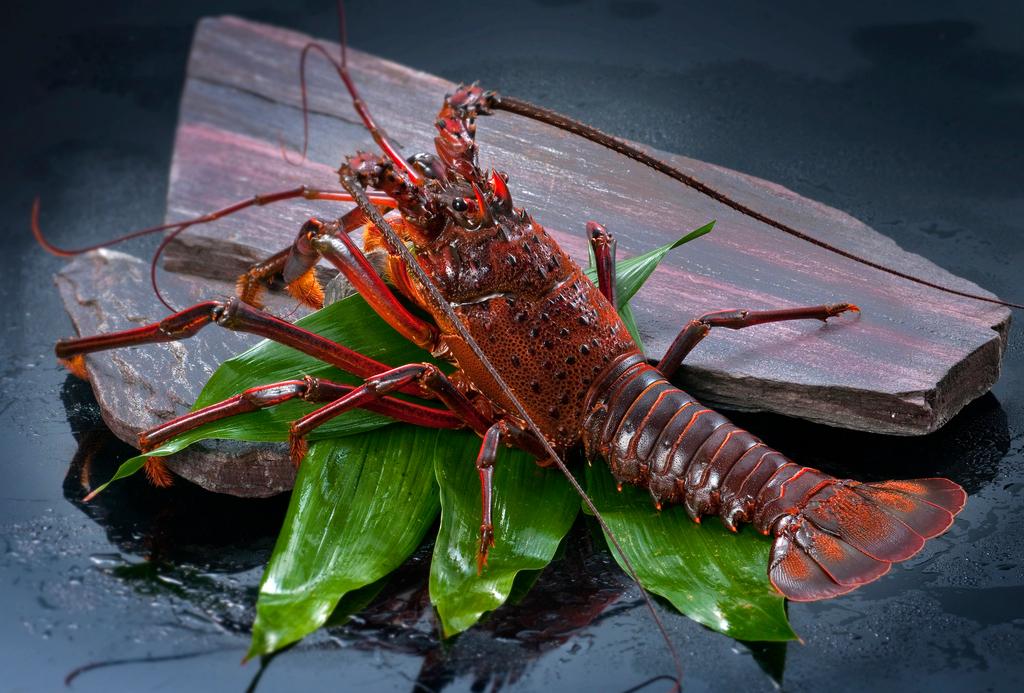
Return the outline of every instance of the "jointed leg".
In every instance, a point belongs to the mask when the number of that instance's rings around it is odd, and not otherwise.
[[[499,421],[488,428],[484,436],[476,462],[481,488],[481,522],[477,561],[478,574],[481,573],[487,562],[489,551],[496,544],[492,520],[493,472],[498,451],[502,443],[511,444],[542,456],[544,451],[538,452],[539,444],[528,430],[504,421]]]
[[[336,222],[330,224],[314,219],[306,223],[301,229],[295,242],[290,246],[276,253],[265,260],[252,266],[237,279],[236,294],[244,302],[257,307],[262,307],[260,299],[265,282],[277,275],[282,275],[286,283],[287,291],[294,297],[312,308],[319,309],[323,304],[323,292],[315,276],[315,266],[319,255],[309,247],[309,238],[312,231],[311,225],[316,224],[321,228],[329,227],[330,233],[337,235],[347,235],[367,224],[367,220],[362,210],[357,207],[344,215]]]
[[[481,488],[481,516],[480,537],[477,558],[478,576],[486,564],[489,551],[495,544],[492,518],[493,476],[494,465],[503,435],[504,424],[499,422],[491,426],[485,433],[476,462]]]
[[[141,433],[138,438],[141,451],[149,451],[171,439],[205,424],[226,418],[275,406],[294,399],[317,403],[334,401],[350,394],[358,386],[342,384],[309,376],[305,376],[301,379],[290,380],[254,387],[227,399],[177,417]],[[463,418],[449,410],[439,409],[389,397],[382,398],[364,403],[363,408],[403,422],[431,428],[457,429],[466,426]]]
[[[665,377],[670,378],[675,374],[684,358],[708,333],[712,327],[723,327],[731,329],[738,329],[767,323],[791,320],[814,319],[823,321],[848,311],[860,312],[855,304],[839,303],[808,307],[763,311],[732,310],[709,313],[689,322],[678,335],[661,360],[657,367]]]
[[[617,308],[616,297],[616,268],[615,264],[616,242],[613,236],[599,223],[590,220],[587,224],[587,234],[594,256],[598,279],[598,286],[603,295]]]
[[[460,392],[447,376],[431,364],[408,364],[367,378],[364,383],[345,395],[293,422],[290,431],[290,440],[293,462],[298,464],[304,455],[306,448],[305,438],[314,430],[332,419],[356,407],[369,408],[369,403],[379,400],[389,393],[413,386],[441,401],[462,421],[473,430],[482,435],[490,428],[491,422],[473,406],[466,396]]]
[[[406,339],[428,351],[437,345],[437,331],[432,324],[412,314],[402,303],[373,268],[363,253],[350,238],[343,219],[339,222],[325,222],[318,219],[310,219],[302,228],[285,261],[283,272],[284,279],[291,285],[299,281],[303,277],[310,276],[319,258],[323,257],[334,265],[363,297],[375,312]]]
[[[208,324],[215,323],[228,329],[255,334],[278,342],[360,377],[366,378],[389,370],[391,367],[337,343],[315,334],[234,299],[225,302],[213,301],[201,303],[174,314],[159,322],[138,328],[114,333],[60,341],[55,348],[57,358],[70,360],[87,353],[121,347],[181,340],[192,336]],[[402,387],[403,393],[420,394],[419,387]]]

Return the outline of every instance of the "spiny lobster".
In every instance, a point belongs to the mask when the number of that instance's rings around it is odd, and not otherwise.
[[[690,320],[657,366],[647,363],[615,309],[615,240],[598,222],[586,224],[599,275],[596,287],[527,211],[514,207],[506,173],[480,169],[475,134],[477,118],[501,108],[542,120],[602,143],[691,185],[685,175],[619,141],[569,119],[470,85],[447,96],[436,120],[435,153],[402,158],[361,101],[344,64],[335,63],[366,126],[385,154],[360,153],[347,159],[339,171],[344,192],[323,192],[303,188],[262,197],[175,226],[174,234],[243,207],[297,197],[355,202],[357,207],[336,221],[309,219],[291,245],[241,276],[236,299],[199,303],[151,325],[118,333],[61,341],[55,349],[59,358],[73,363],[91,351],[185,338],[211,323],[277,340],[365,379],[358,388],[309,377],[261,386],[172,420],[139,436],[144,451],[205,423],[297,398],[325,405],[291,424],[291,455],[297,465],[304,456],[308,433],[329,420],[360,406],[413,424],[445,428],[469,427],[484,439],[477,459],[482,495],[479,564],[482,568],[494,539],[490,513],[493,463],[500,444],[517,446],[564,469],[561,456],[581,443],[590,459],[604,458],[618,481],[648,488],[656,504],[681,502],[693,519],[716,513],[731,530],[744,521],[775,537],[768,572],[772,583],[791,600],[814,600],[841,594],[882,576],[893,563],[910,558],[928,539],[947,529],[966,501],[962,488],[945,478],[865,483],[838,479],[796,464],[669,383],[685,356],[715,327],[738,329],[775,321],[830,318],[859,308],[847,303],[768,311],[722,311]],[[320,257],[329,260],[387,323],[410,341],[458,367],[450,377],[429,363],[389,367],[266,313],[258,307],[264,281],[280,274],[294,296],[315,307],[324,299],[313,270]],[[382,249],[388,254],[383,278],[371,267],[364,253]],[[393,398],[399,392],[439,400],[445,411]],[[348,234],[363,229],[365,247],[360,251]],[[743,213],[763,216],[709,191]],[[427,319],[407,307],[407,301],[426,312]],[[801,233],[764,217],[787,232]]]

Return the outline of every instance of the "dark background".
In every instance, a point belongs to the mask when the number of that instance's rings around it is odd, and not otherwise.
[[[99,477],[128,452],[105,437],[87,387],[67,378],[50,356],[53,341],[71,330],[49,278],[61,262],[42,253],[27,235],[28,210],[35,194],[43,196],[54,239],[74,246],[161,219],[179,95],[191,32],[203,15],[233,13],[335,39],[336,25],[332,2],[211,2],[6,3],[3,12],[2,182],[0,397],[3,472],[0,505],[0,690],[56,690],[77,667],[73,690],[243,689],[261,672],[258,662],[241,668],[258,580],[286,501],[239,502],[184,487],[161,495],[132,480],[89,509],[79,505],[78,467],[64,480],[79,443],[99,449]],[[1024,252],[1024,7],[1019,3],[713,3],[542,0],[526,3],[349,3],[351,45],[454,80],[472,80],[590,121],[607,131],[767,178],[855,215],[909,248],[1009,299],[1024,300],[1019,268]],[[785,689],[1018,689],[1024,678],[1024,522],[1021,518],[1024,347],[1014,326],[1000,384],[935,436],[910,440],[844,433],[765,416],[742,419],[754,431],[803,462],[872,479],[922,471],[947,474],[967,487],[971,500],[951,531],[880,582],[833,602],[790,606],[790,618],[806,643],[781,648],[742,645],[671,614],[665,617],[686,666],[688,688],[772,689],[780,679]],[[266,667],[260,690],[366,687],[407,690],[416,682],[457,690],[509,681],[523,688],[625,688],[670,669],[663,647],[632,589],[591,550],[585,526],[528,600],[442,648],[419,610],[398,604],[422,585],[422,568],[414,562],[387,602],[349,628],[319,634]],[[624,596],[589,627],[550,615],[576,597],[591,605],[624,588]]]

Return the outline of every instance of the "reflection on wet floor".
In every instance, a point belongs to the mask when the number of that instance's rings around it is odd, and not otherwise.
[[[139,475],[115,484],[90,504],[81,501],[88,487],[112,474],[119,462],[134,453],[104,428],[87,387],[69,377],[64,390],[68,418],[80,444],[65,479],[65,498],[103,527],[111,543],[121,552],[93,556],[93,564],[139,593],[185,601],[221,629],[245,637],[251,628],[257,585],[230,578],[243,572],[254,576],[267,561],[287,505],[287,495],[262,500],[240,499],[209,493],[183,480],[166,490],[153,488]],[[588,519],[581,519],[565,540],[554,562],[545,572],[520,574],[512,599],[467,633],[448,642],[441,641],[427,591],[431,545],[422,546],[406,564],[382,581],[347,596],[332,617],[326,637],[297,647],[308,647],[400,652],[421,659],[414,689],[438,691],[457,681],[472,681],[472,690],[497,690],[519,681],[541,656],[587,634],[601,623],[639,606],[638,591],[613,563]],[[992,479],[1010,444],[1006,416],[996,399],[991,394],[975,402],[940,431],[922,438],[901,438],[838,430],[772,415],[735,415],[738,421],[802,462],[861,479],[948,475],[974,494]],[[788,646],[778,643],[738,643],[770,679],[781,685]],[[140,662],[114,658],[86,664],[69,673],[72,678],[100,668]],[[251,684],[255,687],[275,661],[292,656],[289,650],[262,660]],[[208,654],[197,650],[168,656],[178,658]]]

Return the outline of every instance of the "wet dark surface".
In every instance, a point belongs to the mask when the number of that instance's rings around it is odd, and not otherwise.
[[[191,33],[198,16],[230,12],[334,38],[332,3],[206,2],[139,8],[134,3],[91,3],[88,8],[19,2],[7,6],[1,62],[8,102],[2,113],[2,322],[0,419],[5,482],[0,493],[0,654],[3,690],[56,690],[70,674],[74,690],[243,690],[259,677],[258,690],[343,688],[481,690],[507,683],[522,689],[623,689],[671,670],[663,648],[633,589],[591,547],[586,526],[524,601],[443,647],[423,609],[423,564],[412,561],[364,616],[347,626],[319,634],[268,663],[241,667],[258,579],[287,501],[236,501],[185,487],[159,494],[137,479],[117,486],[92,508],[79,504],[82,455],[95,451],[97,477],[108,473],[128,452],[104,434],[87,387],[66,378],[50,356],[51,343],[70,329],[49,279],[60,263],[38,251],[26,232],[31,197],[42,194],[53,236],[72,245],[161,218],[180,86]],[[473,80],[587,119],[606,130],[774,180],[859,217],[914,251],[1007,297],[1022,299],[1020,221],[1024,216],[1024,9],[1011,2],[975,7],[942,3],[892,9],[882,3],[836,9],[723,2],[701,12],[667,3],[550,0],[501,9],[470,4],[389,3],[387,8],[351,3],[352,44],[454,80]],[[970,502],[952,530],[879,582],[832,602],[790,606],[790,616],[805,644],[750,648],[669,614],[668,627],[682,654],[690,689],[772,689],[780,679],[785,689],[1016,690],[1024,681],[1024,551],[1023,334],[1014,326],[1000,384],[941,431],[925,439],[895,439],[839,432],[769,417],[744,417],[742,422],[800,461],[869,478],[945,473],[968,488]]]

